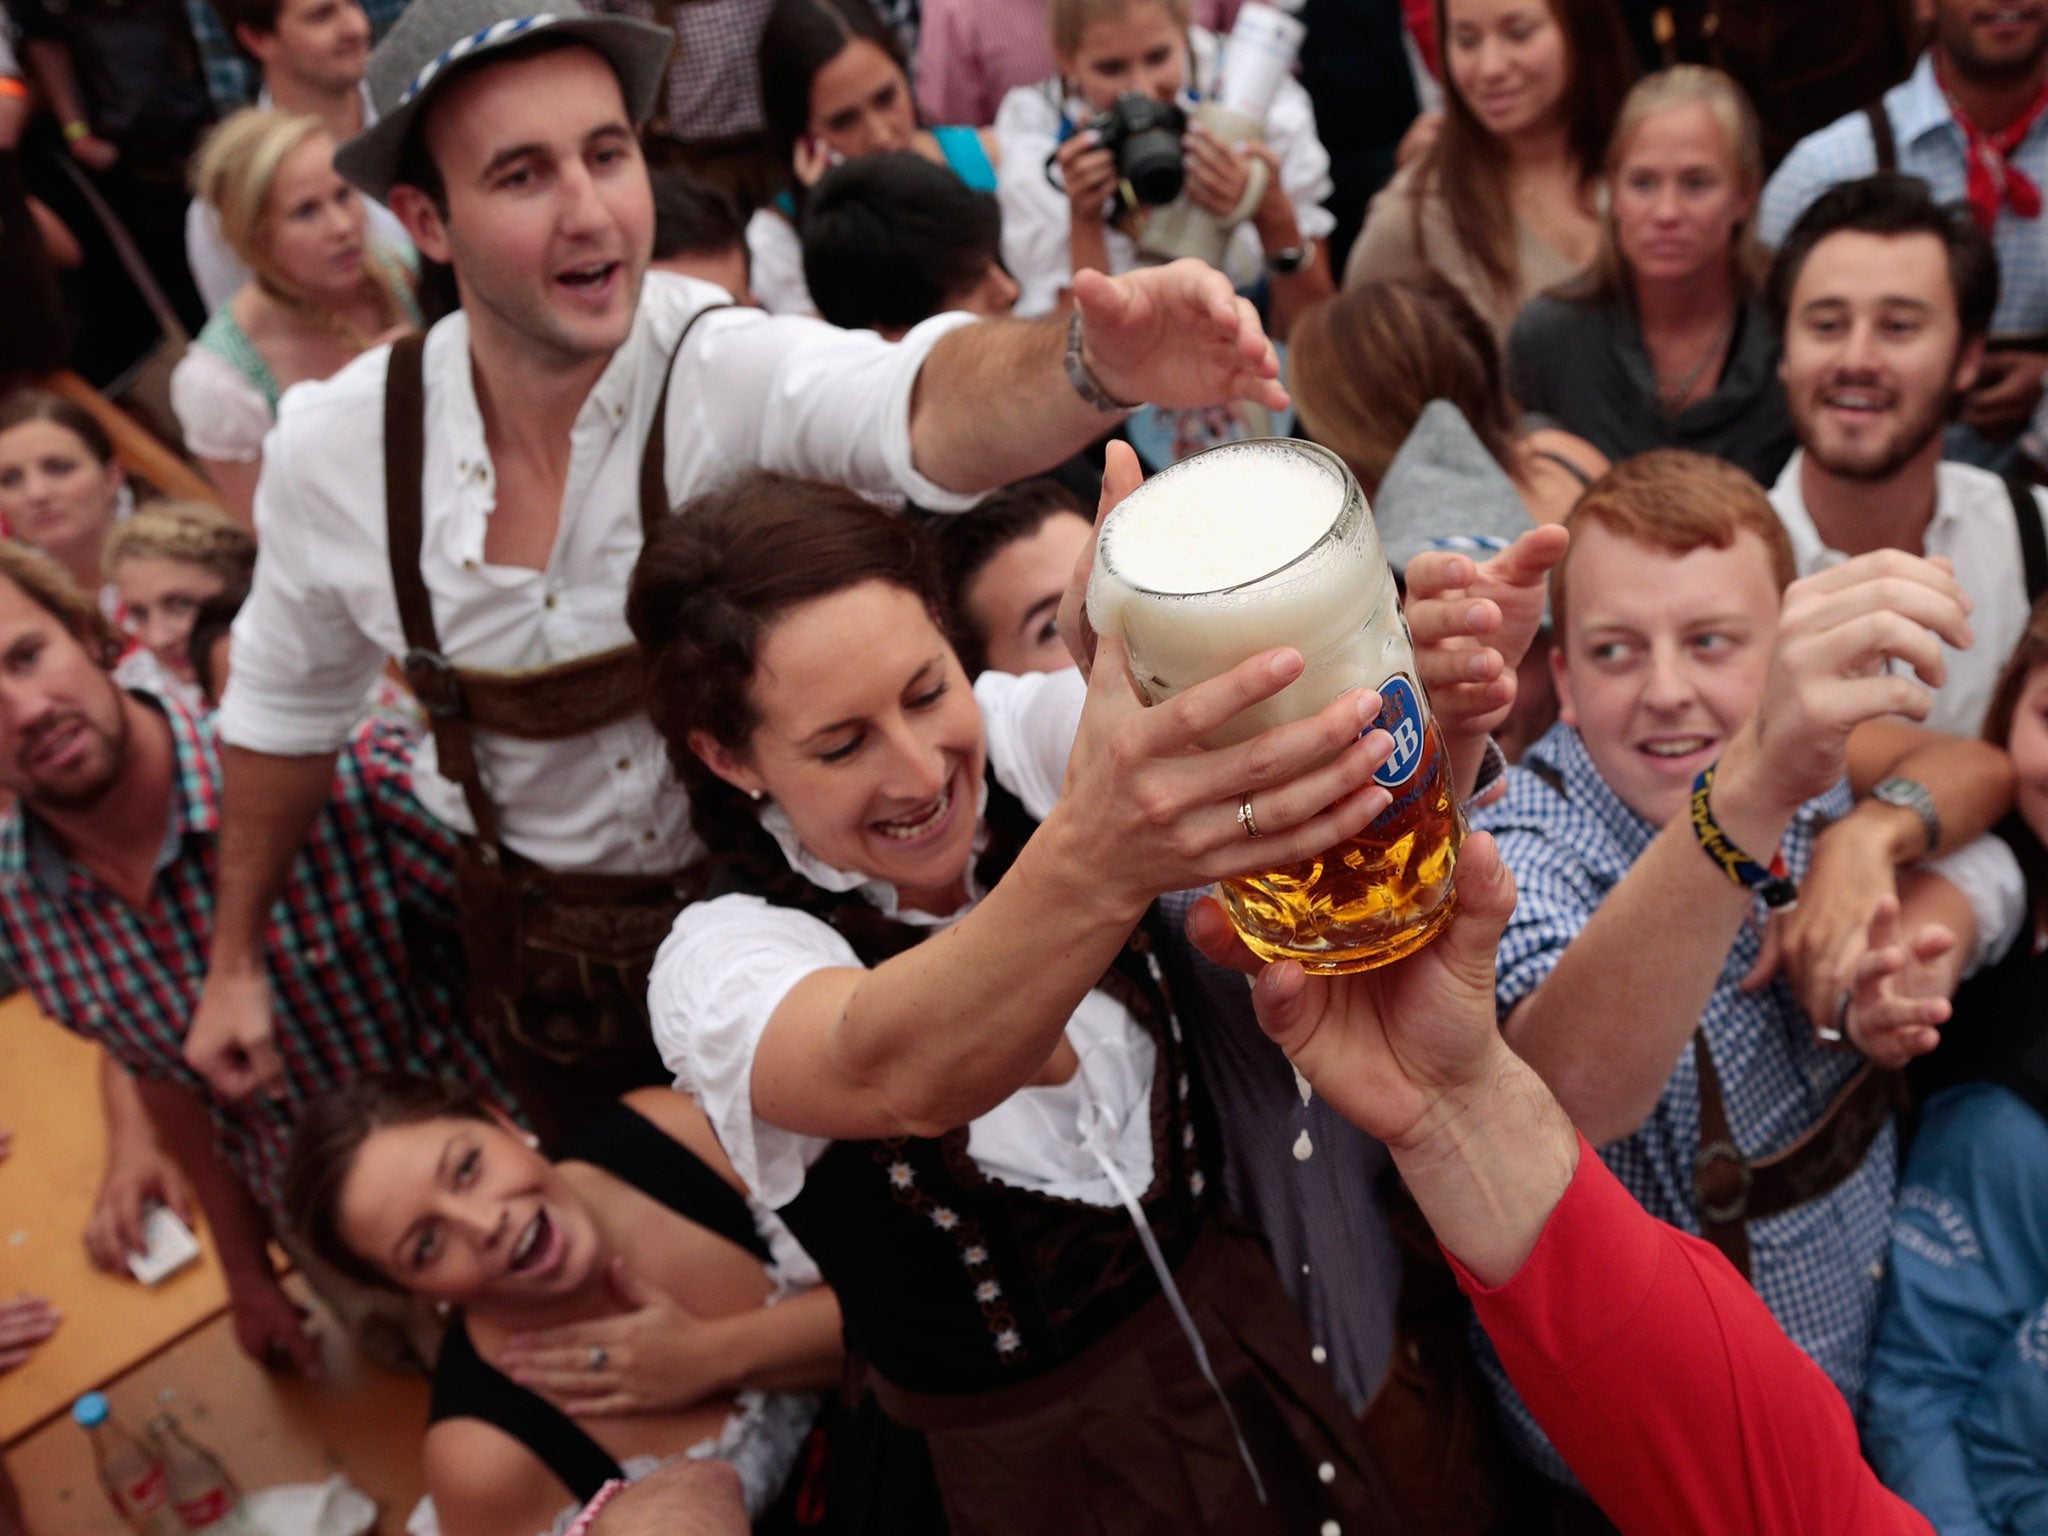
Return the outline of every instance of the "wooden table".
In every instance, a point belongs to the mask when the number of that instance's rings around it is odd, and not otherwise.
[[[418,1450],[426,1421],[428,1385],[424,1378],[397,1376],[365,1361],[323,1316],[325,1379],[313,1384],[271,1377],[243,1355],[234,1338],[224,1283],[204,1231],[202,1260],[154,1289],[92,1269],[80,1238],[99,1181],[104,1138],[95,1050],[42,1018],[25,993],[0,1001],[0,1126],[14,1130],[14,1153],[0,1164],[0,1292],[32,1291],[55,1302],[65,1320],[27,1365],[0,1377],[0,1440],[33,1536],[108,1536],[121,1528],[97,1485],[87,1439],[66,1412],[78,1393],[102,1388],[123,1420],[136,1426],[162,1406],[170,1406],[246,1488],[323,1480],[338,1470],[378,1501],[382,1536],[398,1536],[423,1487]]]
[[[215,1452],[244,1489],[322,1480],[339,1470],[379,1504],[379,1536],[402,1536],[407,1516],[425,1489],[418,1452],[427,1412],[428,1384],[424,1377],[397,1376],[364,1360],[321,1315],[327,1373],[319,1383],[273,1377],[242,1355],[225,1312],[105,1386],[116,1416],[134,1426],[165,1406],[177,1413],[188,1433]],[[7,1464],[21,1491],[28,1528],[34,1536],[108,1536],[120,1528],[97,1483],[88,1441],[67,1418],[58,1419],[7,1449]],[[304,1295],[296,1278],[288,1283],[295,1294]]]
[[[43,1018],[25,991],[0,1001],[0,1127],[13,1130],[13,1153],[0,1164],[0,1294],[28,1292],[49,1298],[65,1316],[57,1331],[22,1368],[0,1376],[0,1446],[67,1410],[72,1400],[222,1312],[227,1296],[208,1234],[202,1233],[203,1259],[153,1288],[94,1269],[81,1237],[101,1177],[105,1131],[97,1080],[98,1050]]]

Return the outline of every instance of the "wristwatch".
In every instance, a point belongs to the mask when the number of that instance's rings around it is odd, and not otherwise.
[[[1137,409],[1137,403],[1118,400],[1105,389],[1088,364],[1083,351],[1081,315],[1078,306],[1073,312],[1069,324],[1063,364],[1067,378],[1077,394],[1089,405],[1101,412],[1120,414]]]
[[[1882,803],[1909,810],[1920,818],[1926,834],[1926,853],[1931,855],[1940,844],[1941,825],[1933,797],[1927,786],[1915,780],[1895,775],[1882,780],[1871,790],[1871,798]]]
[[[1303,245],[1272,252],[1266,255],[1265,264],[1268,270],[1277,275],[1293,275],[1306,269],[1313,260],[1315,248],[1311,245]]]

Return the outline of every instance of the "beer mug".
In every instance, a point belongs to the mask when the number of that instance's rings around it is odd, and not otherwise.
[[[1363,491],[1339,457],[1307,441],[1272,439],[1221,445],[1157,473],[1121,502],[1103,524],[1086,597],[1093,627],[1124,639],[1135,684],[1147,705],[1162,702],[1268,648],[1287,645],[1301,653],[1305,670],[1286,689],[1235,717],[1203,744],[1221,747],[1314,714],[1343,692],[1362,687],[1378,691],[1382,706],[1374,725],[1393,736],[1394,752],[1374,776],[1393,803],[1360,834],[1314,858],[1222,883],[1218,894],[1247,945],[1265,959],[1294,959],[1316,974],[1346,974],[1387,964],[1427,944],[1455,911],[1453,872],[1464,826],[1441,733],[1416,675],[1410,635]]]

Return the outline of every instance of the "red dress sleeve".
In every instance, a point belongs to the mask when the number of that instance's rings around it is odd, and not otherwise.
[[[1933,1536],[1930,1523],[1882,1486],[1862,1457],[1850,1410],[1835,1385],[1784,1333],[1748,1284],[1714,1248],[1653,1218],[1632,1199],[1582,1137],[1577,1173],[1522,1269],[1505,1284],[1490,1290],[1451,1261],[1516,1388],[1557,1449],[1608,1517],[1630,1536]]]

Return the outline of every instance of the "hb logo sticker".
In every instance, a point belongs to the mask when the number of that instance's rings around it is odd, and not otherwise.
[[[1403,675],[1395,674],[1380,685],[1381,708],[1372,728],[1386,731],[1393,738],[1394,748],[1389,760],[1373,775],[1375,783],[1390,790],[1398,789],[1412,776],[1420,764],[1423,753],[1425,720],[1422,702],[1413,684]]]

